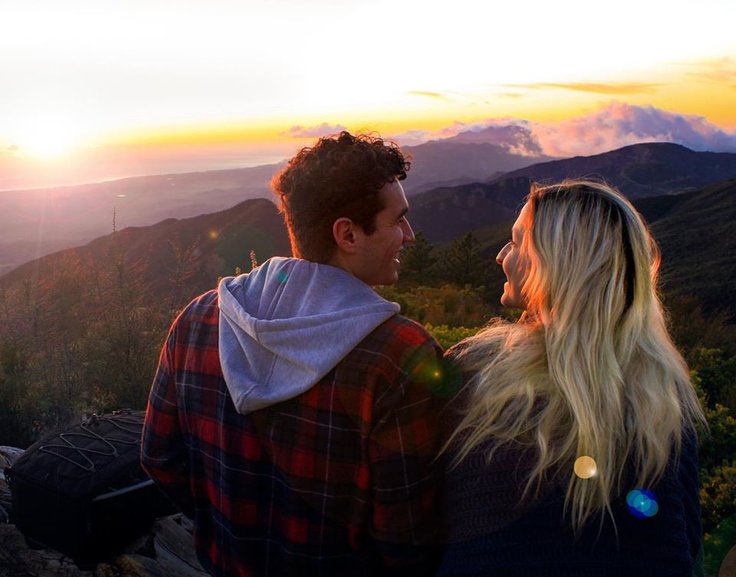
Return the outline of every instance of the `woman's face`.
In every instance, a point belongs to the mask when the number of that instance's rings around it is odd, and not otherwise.
[[[521,246],[524,236],[527,232],[525,227],[526,217],[529,207],[528,202],[522,209],[512,228],[511,240],[501,249],[496,258],[497,263],[501,266],[507,278],[500,301],[503,306],[525,310],[526,303],[522,293],[522,287],[528,273],[529,261],[525,254],[521,254]]]

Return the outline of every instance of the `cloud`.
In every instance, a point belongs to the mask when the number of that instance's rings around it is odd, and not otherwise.
[[[545,154],[536,136],[527,122],[509,119],[495,119],[480,125],[470,126],[449,140],[460,143],[482,143],[489,142],[502,147],[514,154],[526,156],[541,156]]]
[[[432,138],[432,134],[425,130],[411,130],[406,132],[389,136],[388,139],[395,141],[402,146],[411,146],[420,144]]]
[[[348,129],[342,125],[330,125],[326,123],[322,123],[321,125],[311,127],[307,127],[299,125],[293,126],[285,133],[282,135],[294,138],[315,138],[332,135]]]
[[[553,155],[594,154],[640,142],[674,142],[698,151],[736,152],[736,133],[728,133],[700,116],[671,113],[651,106],[642,107],[616,102],[612,102],[596,113],[555,124],[536,124],[532,130],[546,152]]]
[[[524,84],[504,85],[510,88],[522,88],[530,90],[537,90],[553,88],[574,91],[590,93],[616,95],[626,95],[646,93],[650,92],[662,86],[662,84],[650,83],[596,83],[572,82],[570,83],[542,83]]]
[[[409,91],[408,94],[414,96],[426,97],[427,98],[443,100],[448,100],[448,97],[446,95],[439,92],[427,91],[422,91],[416,90],[414,91]]]
[[[697,79],[711,82],[722,85],[736,82],[736,62],[730,58],[726,57],[719,59],[705,60],[694,63],[686,63],[682,64],[686,69],[686,75]],[[734,83],[730,85],[734,88]]]
[[[636,106],[613,101],[594,113],[557,123],[530,122],[516,119],[490,119],[472,126],[457,122],[433,134],[435,138],[451,139],[456,142],[490,142],[517,154],[565,157],[596,154],[641,142],[670,142],[680,144],[696,151],[736,152],[736,132],[727,132],[700,116],[673,113],[650,106]]]

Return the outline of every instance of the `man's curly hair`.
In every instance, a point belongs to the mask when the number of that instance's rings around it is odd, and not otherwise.
[[[395,143],[365,134],[353,135],[343,130],[339,135],[321,138],[314,146],[301,149],[289,162],[285,169],[273,177],[272,182],[274,193],[280,197],[280,209],[284,216],[289,233],[294,256],[317,262],[327,262],[333,255],[336,247],[331,228],[337,218],[348,217],[370,235],[375,231],[375,215],[384,208],[379,192],[387,183],[405,179],[411,164]]]

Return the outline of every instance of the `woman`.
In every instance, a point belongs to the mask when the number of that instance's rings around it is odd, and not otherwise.
[[[445,495],[448,541],[439,575],[602,576],[609,575],[657,577],[691,575],[701,544],[695,427],[705,421],[685,364],[668,335],[656,287],[660,253],[640,215],[622,195],[606,185],[585,181],[567,181],[554,186],[533,187],[512,229],[512,237],[496,258],[507,277],[500,303],[525,311],[518,323],[496,321],[446,353],[462,370],[466,384],[452,404],[457,409],[446,450],[448,461]]]

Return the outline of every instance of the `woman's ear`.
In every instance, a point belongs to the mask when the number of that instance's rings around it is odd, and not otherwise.
[[[337,245],[338,249],[347,253],[351,254],[355,252],[357,248],[357,227],[350,218],[344,217],[339,217],[333,224],[332,230],[334,239]]]

